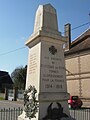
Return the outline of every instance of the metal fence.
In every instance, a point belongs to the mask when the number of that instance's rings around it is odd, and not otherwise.
[[[89,108],[87,109],[80,109],[70,110],[70,113],[71,117],[75,119],[76,120],[90,120],[90,109]]]
[[[24,111],[22,110],[24,109],[20,108],[15,109],[17,108],[10,109],[12,108],[7,109],[3,108],[5,109],[1,109],[0,112],[0,120],[18,120],[18,116]],[[71,117],[76,119],[77,120],[90,120],[90,109],[82,109],[72,110],[71,108],[70,113]]]
[[[7,109],[3,108],[5,109],[1,109],[0,112],[0,120],[18,120],[18,116],[22,113],[23,109],[21,108],[16,108],[10,109],[12,108]]]

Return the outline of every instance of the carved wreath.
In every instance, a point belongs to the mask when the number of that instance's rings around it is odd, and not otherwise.
[[[34,95],[38,92],[37,91],[34,86],[29,85],[31,86],[27,87],[29,88],[25,90],[24,95],[24,105],[25,117],[27,118],[28,117],[30,119],[36,117],[35,115],[37,111],[38,106],[36,98],[36,95]]]

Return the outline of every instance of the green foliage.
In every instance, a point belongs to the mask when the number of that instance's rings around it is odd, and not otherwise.
[[[17,87],[19,89],[25,89],[26,78],[27,66],[23,67],[19,67],[14,70],[11,75],[11,77],[14,83],[14,87]]]

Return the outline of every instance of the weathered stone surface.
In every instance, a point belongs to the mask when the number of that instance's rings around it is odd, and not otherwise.
[[[51,120],[54,118],[60,119],[63,117],[67,118],[68,117],[70,116],[68,106],[67,100],[69,99],[69,95],[67,92],[66,78],[65,63],[64,58],[63,43],[65,42],[65,38],[62,36],[58,30],[57,16],[55,8],[54,8],[49,4],[46,5],[40,6],[39,7],[36,13],[35,24],[33,33],[29,39],[26,43],[26,44],[29,48],[29,52],[28,65],[27,73],[26,88],[28,88],[30,84],[31,85],[33,86],[34,85],[37,90],[38,96],[37,94],[37,98],[39,102],[39,111],[36,118],[31,119],[33,120]],[[58,116],[57,114],[58,112]]]
[[[34,28],[34,32],[37,32],[35,31],[46,29],[54,31],[58,31],[58,29],[57,16],[55,8],[52,7],[51,4],[48,4],[44,5],[40,5],[38,8],[37,13],[36,11],[36,16]]]

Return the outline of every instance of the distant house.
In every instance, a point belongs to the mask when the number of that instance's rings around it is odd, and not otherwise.
[[[12,88],[13,84],[12,80],[9,74],[7,73],[9,72],[4,71],[0,71],[0,92],[4,92],[5,88]]]
[[[64,53],[65,55],[66,71],[67,69],[66,73],[67,83],[68,92],[72,95],[77,95],[81,97],[81,98],[90,99],[90,27],[89,29],[84,32],[84,33],[79,36],[78,37],[78,38],[71,43],[68,43],[67,46],[68,46]],[[67,41],[70,42],[70,39]]]

